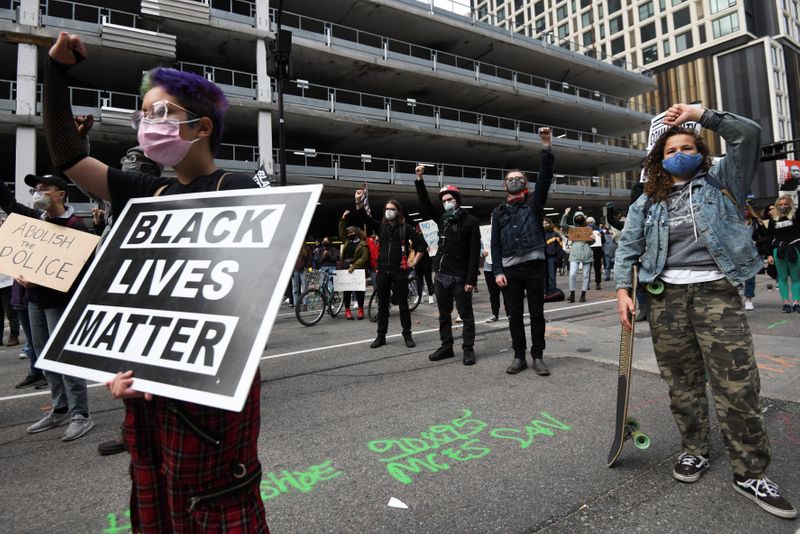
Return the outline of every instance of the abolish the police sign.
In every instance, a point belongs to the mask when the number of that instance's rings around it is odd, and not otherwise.
[[[131,200],[119,218],[36,364],[42,369],[98,381],[106,381],[119,371],[133,370],[135,390],[230,410],[241,411],[264,348],[321,190],[321,185],[166,196]]]

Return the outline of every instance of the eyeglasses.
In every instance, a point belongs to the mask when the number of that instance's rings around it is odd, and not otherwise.
[[[512,176],[508,176],[504,179],[507,181],[514,180],[525,180],[525,176],[521,175],[510,175]]]
[[[143,121],[152,124],[162,123],[169,120],[173,121],[177,124],[192,122],[197,119],[199,115],[172,102],[166,101],[159,101],[152,104],[149,109],[143,111],[139,110],[134,112],[131,117],[131,125],[133,129],[138,130]],[[170,114],[174,114],[176,110],[180,110],[195,118],[191,120],[180,121],[173,119],[169,119]]]

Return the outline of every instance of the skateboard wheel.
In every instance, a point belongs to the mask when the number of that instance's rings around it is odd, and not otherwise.
[[[645,449],[649,448],[650,444],[650,439],[645,433],[638,431],[634,431],[631,436],[635,446],[639,449]]]
[[[658,279],[653,282],[647,284],[646,289],[650,294],[655,295],[659,295],[664,292],[665,288],[663,281]]]
[[[630,430],[631,433],[638,431],[640,428],[640,426],[637,420],[633,418],[628,418],[626,421],[626,425]]]

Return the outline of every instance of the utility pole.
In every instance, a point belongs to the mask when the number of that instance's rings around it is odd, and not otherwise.
[[[291,49],[292,33],[282,29],[281,23],[283,8],[283,0],[279,0],[276,16],[276,36],[274,40],[267,42],[268,57],[267,74],[275,78],[278,98],[279,136],[279,165],[280,185],[285,186],[287,182],[286,173],[285,119],[284,112],[284,83],[291,78],[292,73],[291,62]]]

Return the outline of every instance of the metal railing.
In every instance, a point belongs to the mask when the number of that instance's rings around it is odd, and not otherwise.
[[[482,12],[456,0],[398,0],[407,3],[417,5],[421,3],[426,5],[429,12],[433,14],[447,12],[447,16],[466,18],[474,25],[498,32],[515,40],[548,46],[558,42],[557,46],[578,54],[582,54],[630,71],[652,77],[652,72],[644,67],[610,55],[592,46],[586,46],[566,38],[554,39],[552,30],[542,32],[538,38],[530,37],[519,31],[513,15],[508,15],[502,19],[498,19],[495,14],[488,12]]]
[[[609,136],[509,118],[423,103],[410,99],[404,100],[324,86],[296,80],[284,85],[284,93],[287,103],[313,109],[349,113],[389,122],[410,122],[438,129],[511,140],[535,140],[539,127],[551,127],[553,138],[574,142],[579,146],[586,144],[601,145],[631,151],[645,150],[645,144],[636,140]],[[273,101],[277,100],[277,89],[273,80]]]
[[[388,184],[412,185],[415,178],[415,169],[418,161],[376,157],[365,155],[349,155],[305,150],[287,150],[287,167],[294,172],[303,172],[318,178],[338,180],[363,181]],[[440,186],[446,183],[456,185],[460,188],[485,191],[500,191],[504,190],[503,179],[508,170],[499,168],[441,163],[431,163],[432,169],[427,170],[426,181],[435,182]],[[612,191],[619,194],[626,194],[633,185],[633,181],[620,177],[567,175],[558,174],[554,176],[551,188],[551,192],[606,194]],[[538,177],[538,171],[524,171],[532,181]],[[273,149],[273,158],[277,162],[280,158],[278,149]]]
[[[16,10],[19,5],[19,0],[0,0],[0,18],[15,21],[17,14]]]
[[[653,114],[654,110],[633,99],[619,97],[598,91],[510,69],[473,59],[394,39],[302,15],[288,12],[283,12],[281,26],[301,32],[329,46],[336,44],[351,43],[357,51],[369,53],[384,60],[398,59],[429,68],[433,71],[445,71],[449,73],[461,75],[473,81],[487,80],[506,84],[514,90],[528,89],[541,93],[543,89],[548,93],[558,93],[622,108]],[[277,11],[273,8],[270,12],[273,29]]]
[[[86,23],[100,25],[104,22],[134,28],[141,28],[141,19],[139,15],[129,12],[64,0],[40,0],[40,5],[42,16],[76,21]]]
[[[219,84],[246,89],[248,93],[252,92],[251,96],[255,98],[258,83],[256,74],[247,72],[188,62],[178,62],[177,67],[180,70],[197,74],[204,77],[213,82]]]
[[[256,3],[248,0],[205,0],[211,9],[216,11],[224,18],[254,26],[256,17]]]
[[[16,105],[17,91],[16,82],[11,80],[0,80],[0,110],[14,112],[16,111]]]
[[[259,162],[259,151],[258,146],[234,144],[230,144],[222,143],[215,158],[217,159],[245,162],[252,162],[256,164]]]
[[[114,108],[133,111],[141,109],[141,97],[136,94],[125,93],[113,91],[75,87],[69,87],[70,101],[73,108],[73,113],[77,115],[88,113],[97,113],[96,119],[101,120],[100,113],[103,108]],[[41,112],[42,92],[42,85],[40,82],[37,86],[37,107]]]

